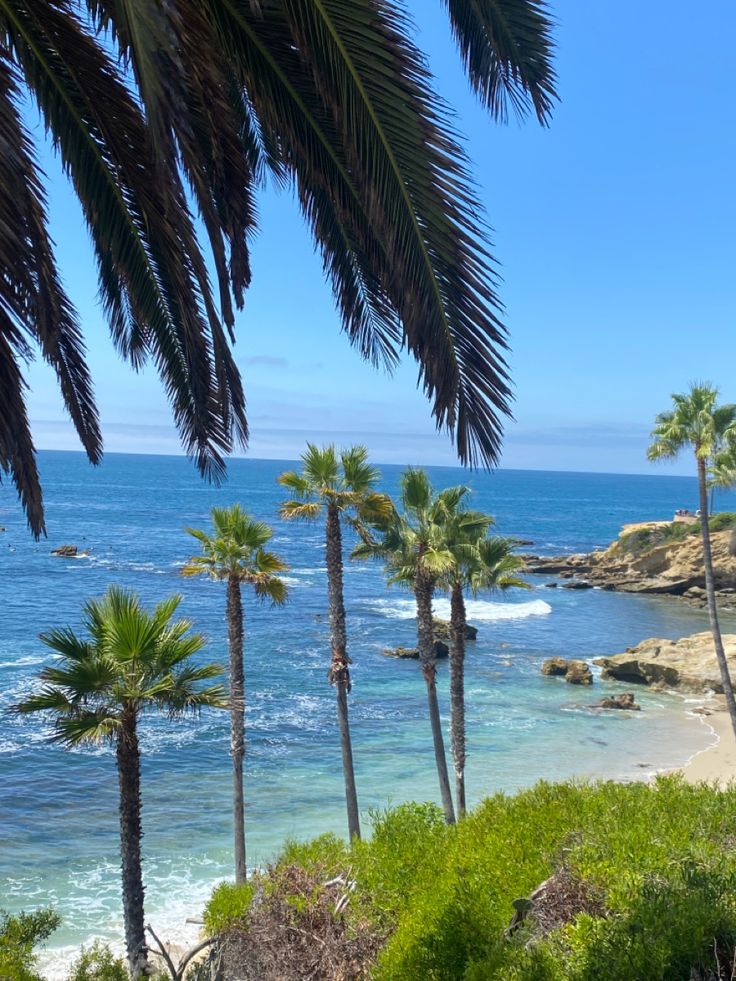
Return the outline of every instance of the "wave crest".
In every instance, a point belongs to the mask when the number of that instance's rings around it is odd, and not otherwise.
[[[535,600],[519,603],[484,601],[486,600],[466,600],[466,611],[468,620],[486,622],[526,619],[535,616],[546,616],[552,612],[551,606],[543,600]],[[416,615],[416,605],[414,599],[379,599],[368,602],[370,607],[385,616],[394,619],[414,619]],[[450,603],[448,598],[438,598],[433,603],[435,616],[448,620],[450,616]]]

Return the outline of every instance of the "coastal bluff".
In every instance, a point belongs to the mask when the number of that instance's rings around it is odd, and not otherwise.
[[[623,682],[643,684],[662,689],[675,688],[682,691],[705,692],[709,690],[722,695],[723,690],[711,632],[705,631],[675,640],[649,638],[619,654],[594,659],[593,663],[602,668],[601,678]],[[726,656],[732,672],[736,672],[736,634],[724,634],[723,639]]]
[[[705,605],[702,541],[698,524],[654,521],[624,526],[618,538],[605,549],[585,554],[575,554],[553,557],[525,556],[527,573],[557,577],[564,581],[553,584],[569,588],[595,587],[626,592],[683,597],[696,605]],[[736,515],[722,514],[711,517],[711,533],[716,591],[719,605],[725,606],[736,605]]]

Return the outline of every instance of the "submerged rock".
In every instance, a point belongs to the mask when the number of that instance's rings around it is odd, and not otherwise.
[[[60,557],[77,557],[79,553],[77,545],[63,545],[52,550],[51,554]]]
[[[589,667],[584,661],[575,659],[568,659],[560,657],[553,657],[544,661],[540,669],[542,674],[549,676],[563,676],[568,683],[582,685],[591,685],[593,681],[592,673]]]
[[[699,692],[712,690],[719,694],[723,691],[711,633],[707,631],[675,640],[650,638],[620,654],[595,659],[593,663],[602,667],[602,677],[632,683],[645,684],[659,689],[670,688]],[[723,635],[724,647],[731,671],[736,670],[736,634]]]
[[[635,703],[634,693],[626,692],[618,695],[605,697],[598,702],[589,707],[596,709],[614,709],[639,711],[641,707]]]
[[[386,648],[383,652],[384,656],[402,659],[419,659],[419,652],[417,648],[408,648],[400,646],[395,648]],[[436,639],[434,643],[435,655],[438,659],[448,658],[449,654],[449,646],[442,641]]]

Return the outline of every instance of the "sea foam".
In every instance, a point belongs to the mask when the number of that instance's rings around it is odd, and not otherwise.
[[[518,620],[536,616],[546,616],[552,612],[551,606],[543,600],[536,600],[520,603],[509,603],[478,600],[466,600],[467,620],[487,622],[496,621]],[[416,605],[414,599],[378,599],[367,602],[370,607],[383,615],[393,619],[414,619],[416,615]],[[436,616],[446,619],[450,618],[450,604],[449,599],[442,597],[434,600],[433,609]]]

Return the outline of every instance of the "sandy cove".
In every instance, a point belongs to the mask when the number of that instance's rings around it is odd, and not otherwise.
[[[701,723],[712,732],[712,745],[698,752],[682,769],[683,776],[690,782],[713,782],[725,784],[736,779],[736,737],[733,732],[728,714],[723,705],[723,699],[718,698],[718,707],[710,715],[701,717]]]

